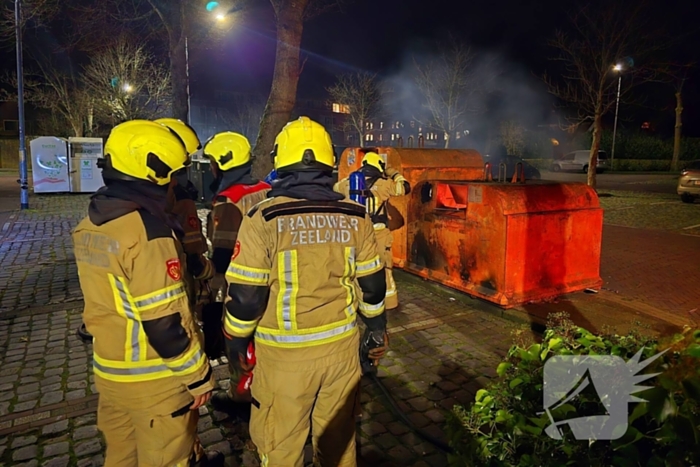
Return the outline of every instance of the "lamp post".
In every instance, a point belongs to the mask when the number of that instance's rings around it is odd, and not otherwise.
[[[23,71],[22,36],[21,13],[21,0],[15,0],[15,25],[16,45],[17,67],[17,79],[18,85],[17,96],[18,104],[19,148],[19,166],[20,178],[18,181],[20,185],[20,210],[29,209],[28,180],[28,176],[26,156],[25,129],[24,102]]]
[[[187,102],[187,124],[191,126],[191,104],[190,81],[190,73],[189,60],[188,39],[185,35],[185,47],[186,69],[186,80]]]
[[[616,134],[618,118],[619,104],[620,100],[621,82],[621,72],[623,68],[621,64],[616,64],[613,69],[618,73],[618,84],[616,102],[616,108],[614,122],[613,139],[612,143],[611,160],[611,165],[610,170],[614,170],[614,159],[616,138]]]

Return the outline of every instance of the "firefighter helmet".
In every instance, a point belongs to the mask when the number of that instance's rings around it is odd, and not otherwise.
[[[333,171],[335,156],[331,137],[323,126],[307,117],[302,116],[297,120],[288,123],[277,136],[272,154],[275,169],[279,172],[290,171],[307,171],[314,170]]]
[[[146,180],[161,186],[166,185],[170,182],[172,173],[189,164],[189,158],[184,145],[177,133],[165,126],[151,121],[143,120],[132,120],[121,124],[113,128],[105,144],[105,158],[100,161],[99,167],[103,169],[103,178],[131,180]]]
[[[247,138],[240,134],[232,132],[223,132],[215,135],[208,140],[204,145],[203,154],[207,157],[222,171],[227,171],[243,165],[249,162],[251,158],[251,146]]]
[[[368,165],[376,168],[382,173],[384,173],[386,169],[386,164],[384,160],[377,153],[373,152],[369,152],[365,154],[362,163],[364,165]]]
[[[172,118],[160,118],[162,119],[155,120],[155,122],[166,126],[176,133],[184,143],[188,153],[190,155],[201,149],[201,143],[194,129],[186,123],[180,120]]]

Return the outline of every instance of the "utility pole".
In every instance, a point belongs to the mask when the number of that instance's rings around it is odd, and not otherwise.
[[[187,103],[188,107],[187,112],[187,124],[191,126],[191,105],[190,82],[190,71],[189,60],[188,39],[185,35],[185,44],[186,66],[187,90]]]
[[[24,210],[29,208],[28,177],[26,155],[25,130],[24,101],[23,74],[22,34],[21,13],[21,0],[15,0],[15,27],[16,39],[17,73],[18,86],[17,95],[18,102],[19,134],[19,166],[20,178],[18,181],[20,185],[20,208]]]
[[[621,81],[622,75],[620,74],[618,78],[617,98],[615,115],[613,136],[611,158],[611,165],[610,170],[613,171],[614,169],[614,158],[615,150],[616,134],[618,118],[619,105],[620,99]]]

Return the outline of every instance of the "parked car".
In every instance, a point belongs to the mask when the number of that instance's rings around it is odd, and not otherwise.
[[[700,159],[689,163],[687,167],[682,171],[678,181],[677,192],[680,196],[682,201],[686,203],[693,203],[695,199],[700,198]]]
[[[539,170],[519,157],[518,156],[510,155],[505,156],[485,155],[484,160],[485,163],[491,163],[491,170],[493,179],[498,181],[500,163],[504,162],[506,165],[506,179],[511,180],[515,172],[518,163],[522,163],[525,177],[526,180],[534,180],[541,179],[541,175]]]
[[[588,170],[590,157],[590,150],[579,150],[568,153],[561,158],[552,162],[551,170],[555,172],[566,171],[581,171],[587,174]],[[609,168],[609,163],[607,155],[604,151],[599,151],[596,173],[600,173]]]

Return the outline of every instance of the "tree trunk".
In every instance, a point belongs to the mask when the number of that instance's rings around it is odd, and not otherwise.
[[[177,37],[171,37],[169,49],[170,68],[172,89],[172,117],[187,122],[188,114],[187,64],[184,33]]]
[[[449,132],[446,132],[445,135],[445,143],[444,148],[447,149],[449,148],[450,140],[451,140],[451,136]]]
[[[595,189],[596,187],[596,180],[598,156],[602,133],[602,116],[600,108],[600,104],[596,110],[593,127],[593,135],[590,152],[587,176],[587,184]]]
[[[675,112],[676,116],[674,134],[674,144],[672,160],[671,165],[671,171],[677,172],[680,153],[680,149],[682,129],[682,113],[683,109],[682,102],[682,93],[679,91],[675,93],[676,101],[676,107]]]
[[[301,0],[295,1],[283,0],[277,12],[277,43],[275,64],[271,91],[261,121],[258,135],[254,150],[253,175],[259,178],[265,177],[272,168],[272,162],[269,155],[273,148],[275,139],[284,126],[288,123],[295,104],[297,89],[300,73],[300,46],[302,38],[304,13],[308,0]]]

